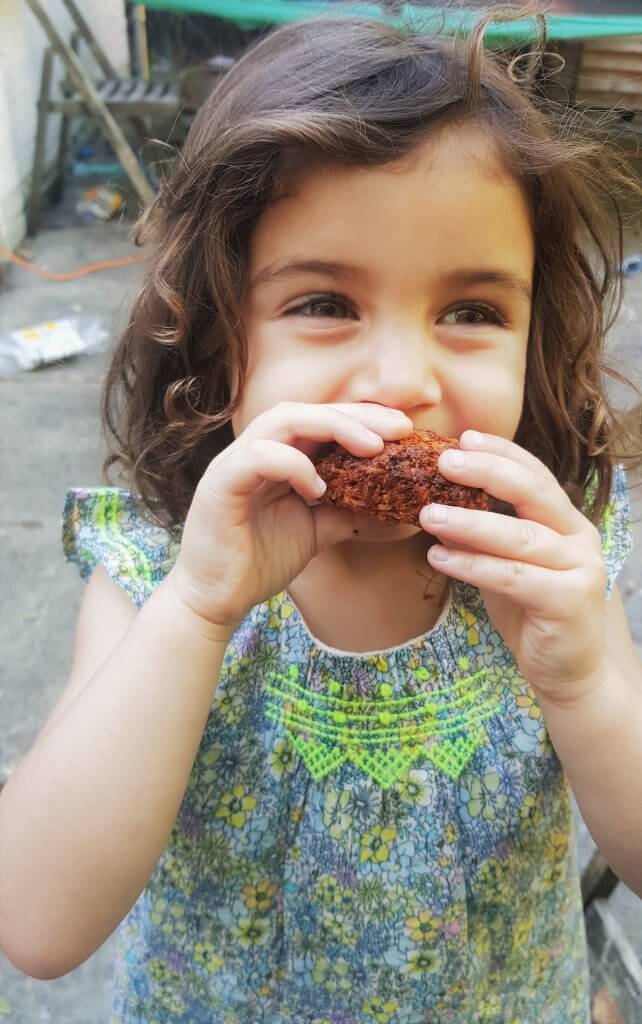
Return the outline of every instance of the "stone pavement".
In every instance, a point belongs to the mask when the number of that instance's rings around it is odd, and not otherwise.
[[[39,728],[64,686],[70,662],[74,626],[83,586],[75,569],[63,563],[60,542],[60,518],[66,487],[100,484],[101,443],[98,420],[98,400],[106,355],[87,356],[0,382],[0,436],[11,441],[2,451],[2,508],[0,514],[3,594],[11,593],[11,601],[0,621],[0,645],[6,662],[0,682],[0,779],[7,776],[35,739]],[[107,1024],[109,1017],[109,986],[113,944],[112,939],[82,966],[61,979],[43,983],[23,976],[0,954],[0,1024]],[[100,316],[113,336],[123,322],[136,285],[136,267],[108,271],[64,284],[43,281],[15,268],[8,272],[8,285],[0,294],[0,334],[9,329],[70,315]],[[100,225],[43,231],[34,243],[34,264],[51,269],[69,268],[130,253],[126,226]],[[617,334],[616,352],[631,369],[642,364],[642,278],[641,274],[626,283],[626,304]],[[642,502],[637,491],[635,496],[638,548],[620,581],[636,641],[642,648]],[[638,960],[642,955],[642,904],[621,884],[609,900],[609,906],[631,943]],[[583,861],[592,847],[584,829],[579,841]],[[632,238],[633,249],[641,244]]]

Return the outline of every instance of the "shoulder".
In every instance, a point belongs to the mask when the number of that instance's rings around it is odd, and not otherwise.
[[[89,578],[100,564],[107,576],[126,591],[136,606],[140,607],[171,569],[176,559],[180,543],[181,529],[162,527],[136,496],[125,489],[107,488],[75,489],[68,490],[63,511],[62,524],[63,551],[67,560],[76,564],[83,578]]]

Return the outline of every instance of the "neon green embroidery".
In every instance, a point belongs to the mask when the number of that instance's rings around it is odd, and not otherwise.
[[[485,670],[457,679],[449,686],[394,699],[390,684],[380,684],[380,699],[372,700],[338,697],[345,688],[335,680],[329,681],[327,694],[307,689],[298,682],[299,674],[297,666],[291,666],[288,676],[273,672],[265,688],[271,698],[266,711],[266,716],[284,725],[287,735],[316,782],[349,760],[357,765],[385,789],[390,788],[415,761],[427,758],[453,779],[457,779],[476,751],[488,739],[481,722],[497,714],[501,703],[487,679]],[[418,669],[413,675],[424,680],[428,674],[425,669]]]
[[[120,529],[120,521],[122,517],[122,502],[118,492],[99,493],[95,511],[95,522],[104,541],[117,552],[121,565],[121,571],[135,579],[143,579],[151,588],[153,581],[150,563],[140,548],[133,544],[124,537]]]

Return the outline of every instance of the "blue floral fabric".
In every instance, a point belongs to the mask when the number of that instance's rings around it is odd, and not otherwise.
[[[589,1024],[587,960],[569,789],[534,695],[487,616],[477,589],[455,582],[439,622],[427,634],[393,649],[361,654],[341,652],[316,641],[286,591],[253,609],[232,637],[190,779],[170,840],[144,892],[120,926],[111,1024],[497,1024]],[[160,530],[126,490],[70,490],[64,513],[64,551],[86,578],[100,562],[140,607],[173,565],[180,545],[180,529]],[[626,481],[619,469],[601,531],[610,588],[631,547]]]

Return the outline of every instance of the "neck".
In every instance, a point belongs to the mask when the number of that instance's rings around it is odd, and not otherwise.
[[[303,572],[290,584],[289,592],[313,635],[327,645],[348,651],[369,651],[400,645],[427,631],[435,624],[445,601],[448,579],[431,569],[426,560],[430,539],[420,532],[411,538],[393,543],[346,542],[328,549],[311,561]]]

